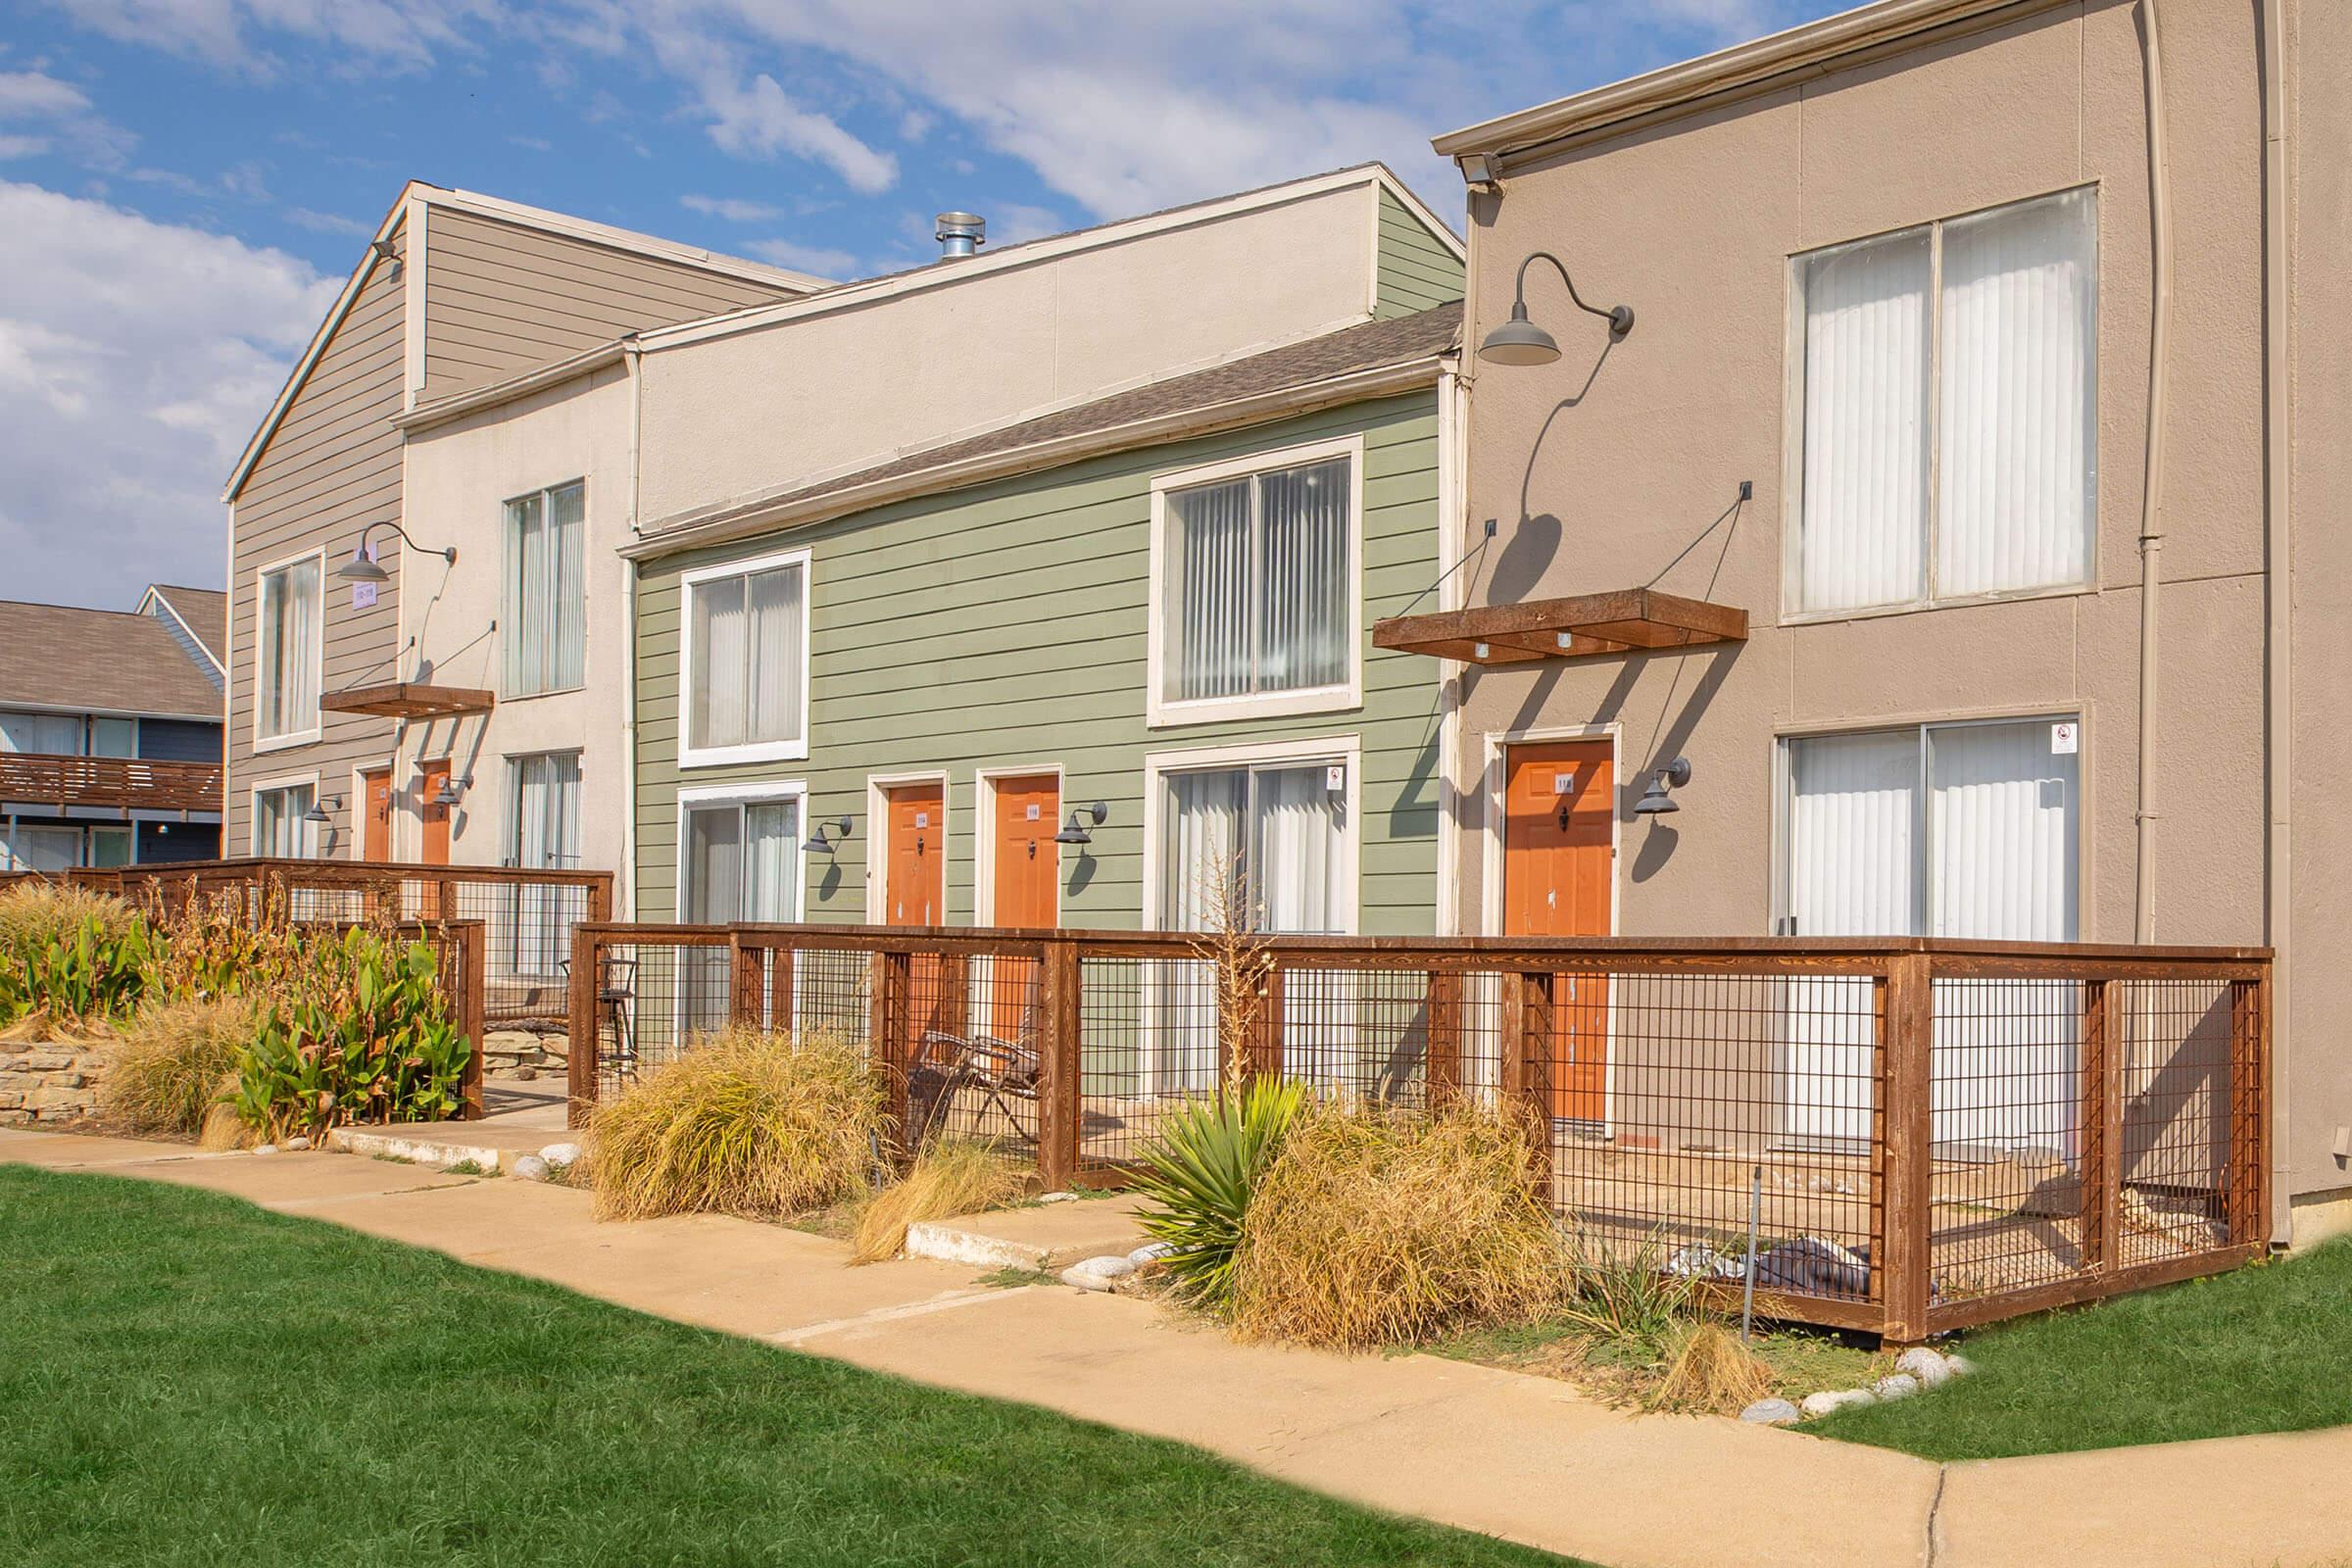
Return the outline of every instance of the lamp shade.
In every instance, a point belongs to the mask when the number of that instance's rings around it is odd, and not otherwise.
[[[380,584],[389,581],[389,575],[381,565],[367,557],[363,548],[336,567],[334,574],[340,580]]]
[[[307,823],[318,825],[328,825],[332,820],[321,804],[316,800],[302,815],[301,820]]]
[[[1540,366],[1557,362],[1561,352],[1555,338],[1529,318],[1524,301],[1515,301],[1509,319],[1493,329],[1482,342],[1478,355],[1484,362],[1504,366]]]
[[[1680,807],[1669,792],[1664,775],[1654,775],[1634,808],[1635,814],[1655,815],[1679,811]]]

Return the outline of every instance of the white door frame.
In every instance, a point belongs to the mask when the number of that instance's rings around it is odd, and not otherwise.
[[[1057,762],[1029,765],[1004,765],[976,769],[974,817],[975,853],[974,925],[987,928],[995,923],[996,820],[999,787],[1003,780],[1042,777],[1054,778],[1057,812],[1066,808],[1063,765]],[[1062,888],[1058,870],[1054,880],[1054,926],[1058,929],[1061,919]]]
[[[890,924],[874,916],[887,891],[890,820],[888,793],[893,788],[921,783],[936,783],[940,786],[942,853],[940,912],[942,925],[951,923],[948,903],[950,889],[947,874],[952,855],[952,777],[945,767],[868,774],[866,781],[867,823],[865,866],[865,911],[867,925]]]

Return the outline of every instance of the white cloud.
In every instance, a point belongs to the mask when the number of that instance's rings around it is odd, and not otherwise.
[[[1018,203],[1004,202],[994,204],[986,214],[989,224],[989,237],[992,244],[1003,246],[1064,231],[1071,226],[1057,214],[1049,209]]]
[[[297,206],[285,212],[287,220],[299,227],[316,232],[353,236],[366,236],[374,233],[374,225],[360,220]]]
[[[290,255],[27,184],[0,181],[0,554],[13,595],[126,608],[146,580],[219,581],[226,517],[218,498],[220,482],[341,284]]]
[[[746,84],[724,78],[707,78],[702,84],[702,105],[710,118],[709,133],[720,150],[742,157],[771,157],[780,151],[826,164],[854,188],[870,194],[889,188],[898,178],[896,158],[864,143],[831,119],[800,108],[771,75],[762,73]]]
[[[92,102],[80,88],[38,72],[0,73],[0,117],[13,119],[61,117],[88,111]]]
[[[52,141],[49,137],[39,136],[0,134],[0,161],[43,156],[51,149]]]
[[[782,210],[772,205],[737,198],[725,198],[689,194],[680,197],[680,205],[688,210],[733,222],[757,222],[771,221],[783,216]]]
[[[0,159],[25,158],[62,150],[84,164],[111,171],[121,167],[137,140],[131,133],[95,113],[89,95],[79,87],[37,71],[0,73],[0,122],[48,122],[45,132],[0,134]]]
[[[776,266],[839,280],[858,275],[857,258],[842,250],[807,245],[780,238],[752,241],[744,248],[753,256]]]
[[[57,5],[81,24],[120,42],[156,47],[256,76],[275,76],[282,64],[251,35],[275,30],[309,42],[337,46],[374,64],[403,70],[429,66],[439,49],[464,46],[468,28],[501,20],[498,0],[54,0]]]

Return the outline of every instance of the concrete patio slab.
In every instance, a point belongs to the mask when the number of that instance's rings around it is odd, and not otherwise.
[[[1140,1199],[1122,1197],[1074,1199],[1070,1200],[910,1224],[906,1250],[909,1258],[931,1258],[984,1268],[1054,1269],[1086,1257],[1131,1251],[1147,1240],[1136,1219]]]
[[[0,1129],[0,1161],[55,1168],[103,1165],[129,1161],[152,1162],[159,1159],[198,1157],[205,1152],[194,1146],[75,1133]]]
[[[106,1173],[206,1188],[282,1211],[310,1212],[347,1200],[377,1200],[387,1194],[462,1186],[483,1178],[453,1175],[425,1168],[372,1160],[357,1160],[323,1152],[262,1155],[247,1154],[218,1159],[169,1159],[111,1167]]]

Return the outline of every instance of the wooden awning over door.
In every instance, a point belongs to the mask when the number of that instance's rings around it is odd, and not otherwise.
[[[1655,650],[1669,650],[1746,640],[1748,615],[1744,610],[1640,588],[1385,619],[1373,626],[1374,646],[1485,665],[1498,665]]]
[[[408,682],[396,682],[324,693],[319,700],[322,710],[411,719],[430,719],[490,712],[495,704],[495,694],[490,690],[449,687]]]

